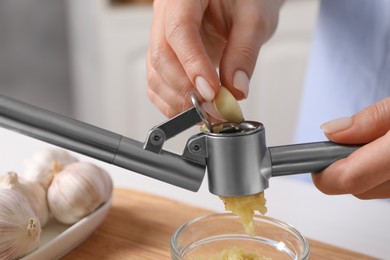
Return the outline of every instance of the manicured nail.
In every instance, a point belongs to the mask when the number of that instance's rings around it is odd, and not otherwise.
[[[224,121],[223,117],[222,117],[216,109],[214,103],[212,102],[203,102],[201,105],[206,112],[212,117],[221,121]]]
[[[336,133],[345,130],[350,127],[353,123],[353,119],[350,117],[344,117],[346,118],[341,118],[337,119],[327,122],[322,125],[321,124],[321,129],[326,133]]]
[[[215,92],[214,90],[207,81],[207,80],[200,76],[197,76],[195,80],[196,87],[199,92],[203,98],[207,101],[211,102],[214,98],[215,96]]]
[[[240,70],[239,70],[235,72],[233,78],[233,86],[237,89],[244,94],[245,98],[248,96],[249,86],[249,79],[247,75],[244,71]]]

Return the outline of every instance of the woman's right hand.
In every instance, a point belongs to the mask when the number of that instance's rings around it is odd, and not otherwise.
[[[148,53],[147,68],[148,87],[147,94],[150,99],[167,117],[171,117],[192,106],[189,95],[193,91],[200,101],[212,102],[221,84],[228,88],[238,100],[248,97],[249,81],[253,73],[261,46],[273,34],[277,25],[279,9],[284,0],[248,0],[244,1],[232,0],[193,0],[189,1],[177,0],[154,0],[154,19],[151,31],[151,39]],[[215,68],[219,68],[218,73]]]
[[[326,194],[352,194],[361,199],[369,199],[390,198],[390,152],[389,148],[390,144],[390,96],[368,107],[353,116],[334,120],[322,125],[322,128],[329,139],[334,142],[346,144],[366,144],[346,158],[337,161],[321,172],[312,174],[314,183],[319,190]]]

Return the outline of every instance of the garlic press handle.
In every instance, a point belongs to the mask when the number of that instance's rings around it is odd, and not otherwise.
[[[313,172],[320,172],[333,163],[338,160],[346,157],[362,146],[360,145],[343,145],[328,141],[323,142],[306,143],[291,145],[272,147],[269,148],[271,164],[272,177],[279,176]]]
[[[0,95],[0,126],[17,132],[94,158],[147,176],[167,183],[193,191],[198,191],[205,173],[205,166],[191,160],[186,160],[180,155],[162,150],[156,153],[143,149],[144,144],[135,140],[126,137],[86,123],[16,100]],[[189,124],[199,119],[195,118],[194,111],[191,111],[183,117],[188,119]],[[171,126],[175,130],[176,120],[167,125],[169,130]],[[169,137],[173,134],[169,131],[165,131]]]

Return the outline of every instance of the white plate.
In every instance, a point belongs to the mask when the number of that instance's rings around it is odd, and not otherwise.
[[[92,213],[91,214],[72,225],[64,225],[52,219],[45,226],[42,232],[40,246],[35,250],[21,259],[23,260],[31,260],[54,259],[58,259],[63,256],[89,237],[94,230],[100,225],[109,211],[112,201],[112,196],[108,201]]]

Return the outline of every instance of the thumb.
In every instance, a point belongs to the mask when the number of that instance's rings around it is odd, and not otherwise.
[[[390,97],[370,106],[351,117],[333,120],[322,125],[321,128],[329,139],[337,143],[354,144],[361,144],[370,142],[384,135],[388,131],[390,130]]]

